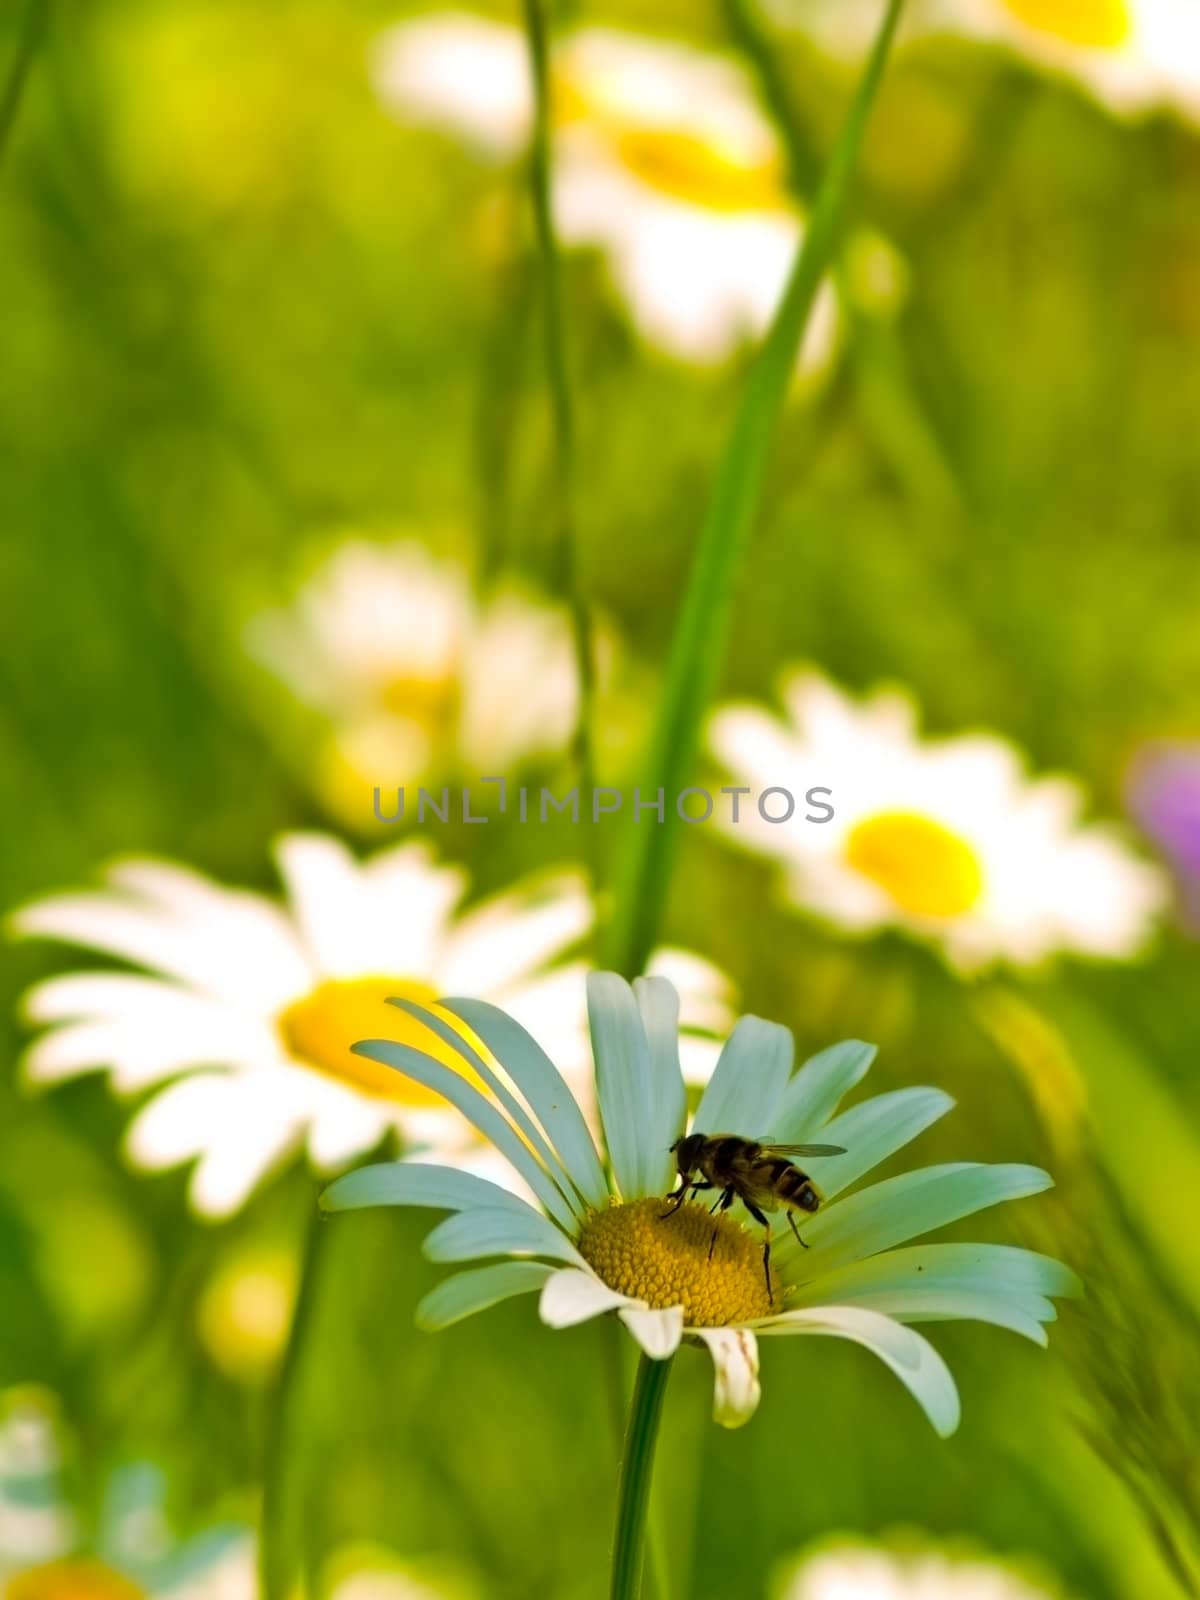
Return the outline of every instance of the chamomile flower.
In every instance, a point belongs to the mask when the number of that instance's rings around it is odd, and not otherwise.
[[[845,1542],[827,1546],[793,1563],[773,1590],[773,1600],[1054,1600],[1062,1591],[1047,1589],[999,1561],[930,1546],[891,1550],[875,1545]]]
[[[1075,81],[1116,116],[1135,116],[1166,106],[1193,122],[1200,122],[1200,9],[1179,0],[921,0],[908,11],[906,38],[959,33],[996,44],[1048,72]],[[855,0],[821,0],[817,6],[800,8],[793,0],[776,0],[772,8],[779,18],[812,30],[826,47],[839,54],[856,54],[867,47],[875,18],[872,8]]]
[[[392,1552],[377,1546],[360,1545],[341,1548],[326,1561],[323,1574],[328,1600],[480,1600],[483,1590],[473,1575],[459,1564],[420,1562],[401,1559]]]
[[[939,946],[954,966],[970,970],[998,961],[1032,965],[1061,951],[1114,959],[1132,956],[1145,940],[1166,896],[1159,872],[1135,856],[1117,829],[1079,821],[1085,797],[1079,785],[1064,777],[1030,779],[1015,748],[990,733],[925,740],[919,734],[913,701],[901,691],[880,691],[857,703],[814,672],[793,671],[782,679],[783,719],[754,704],[729,705],[717,711],[710,725],[710,747],[737,779],[761,790],[775,785],[803,795],[812,785],[832,789],[832,820],[768,822],[759,808],[743,806],[727,837],[779,863],[788,901],[856,934],[896,927]]]
[[[318,784],[334,809],[361,822],[371,817],[374,786],[420,784],[450,774],[509,774],[525,763],[564,751],[573,733],[580,708],[571,625],[565,611],[510,582],[481,601],[460,566],[436,558],[415,540],[380,543],[351,538],[341,543],[307,580],[291,607],[263,614],[248,629],[248,646],[326,725],[328,732],[317,759]]]
[[[788,195],[783,152],[773,127],[759,109],[749,80],[735,63],[676,42],[592,26],[572,31],[557,44],[552,79],[555,149],[554,203],[560,232],[567,245],[599,249],[638,329],[649,342],[680,359],[702,364],[718,362],[767,325],[775,309],[806,224]],[[380,99],[397,117],[455,132],[495,159],[510,160],[524,153],[533,119],[530,79],[523,38],[517,29],[449,10],[398,25],[382,36],[373,55],[373,76]],[[827,286],[818,301],[801,360],[802,370],[814,375],[826,369],[838,343],[838,317],[833,293]]]
[[[518,1022],[484,1000],[450,998],[424,1009],[398,998],[402,1013],[421,1020],[460,1058],[459,1070],[396,1038],[357,1043],[354,1053],[447,1097],[520,1172],[538,1207],[470,1173],[403,1162],[364,1167],[336,1181],[322,1199],[330,1211],[386,1204],[426,1207],[453,1213],[428,1235],[424,1253],[437,1263],[488,1262],[438,1284],[417,1310],[422,1326],[438,1329],[513,1296],[538,1292],[542,1321],[556,1330],[614,1313],[652,1360],[670,1357],[683,1340],[707,1346],[715,1365],[714,1419],[731,1428],[747,1421],[759,1402],[759,1337],[826,1336],[846,1339],[873,1351],[913,1394],[940,1435],[952,1432],[960,1419],[958,1393],[944,1361],[910,1323],[959,1318],[1001,1325],[1044,1345],[1043,1323],[1055,1316],[1050,1296],[1075,1292],[1074,1274],[1048,1257],[997,1244],[911,1244],[912,1239],[998,1203],[1048,1188],[1048,1175],[1030,1166],[957,1163],[923,1168],[847,1193],[865,1176],[943,1115],[953,1102],[937,1088],[912,1088],[878,1096],[839,1113],[839,1102],[867,1073],[874,1050],[856,1040],[834,1045],[793,1072],[793,1040],[787,1029],[752,1016],[741,1018],[729,1037],[695,1114],[692,1131],[746,1130],[780,1145],[828,1140],[844,1153],[821,1158],[819,1181],[828,1204],[804,1222],[804,1248],[778,1219],[766,1273],[761,1233],[750,1233],[728,1213],[690,1200],[668,1210],[663,1203],[674,1181],[671,1148],[685,1129],[687,1099],[678,1056],[678,997],[668,981],[651,977],[629,985],[612,973],[587,980],[596,1089],[607,1164],[561,1074]],[[473,1073],[493,1091],[489,1101],[467,1075]]]
[[[34,1041],[24,1062],[28,1078],[44,1084],[103,1069],[123,1095],[155,1090],[131,1123],[126,1144],[133,1164],[152,1171],[196,1159],[190,1194],[197,1212],[212,1218],[234,1213],[273,1166],[303,1146],[314,1166],[328,1174],[375,1147],[390,1131],[427,1156],[467,1165],[489,1160],[471,1127],[438,1096],[350,1052],[349,1045],[395,1019],[383,1000],[397,994],[425,1002],[448,988],[468,988],[535,1022],[546,1044],[586,1074],[583,968],[560,961],[590,927],[591,911],[582,880],[573,872],[538,875],[464,910],[467,876],[418,841],[392,847],[361,862],[333,836],[295,833],[280,840],[276,853],[287,902],[223,886],[185,867],[149,859],[111,866],[100,889],[36,900],[14,914],[16,932],[66,941],[137,966],[141,972],[85,971],[49,979],[25,997],[26,1016],[49,1029]],[[698,957],[667,951],[659,957],[687,977],[695,1035],[694,1074],[701,1081],[712,1065],[711,1033],[725,1015],[726,981]]]
[[[159,1471],[145,1464],[121,1469],[110,1476],[96,1525],[88,1528],[65,1492],[63,1480],[63,1431],[51,1396],[28,1387],[0,1394],[0,1600],[254,1600],[256,1588],[252,1537],[247,1529],[233,1524],[218,1525],[185,1541],[174,1539],[164,1513],[165,1485]]]

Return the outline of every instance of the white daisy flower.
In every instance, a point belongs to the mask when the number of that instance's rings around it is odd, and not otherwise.
[[[948,1553],[934,1548],[894,1552],[865,1544],[843,1543],[821,1550],[794,1563],[773,1592],[774,1600],[1054,1600],[1056,1592],[1037,1585],[997,1561]]]
[[[341,1547],[326,1561],[323,1573],[324,1589],[330,1600],[478,1600],[483,1591],[475,1578],[457,1563],[438,1562],[417,1562],[400,1558],[391,1551],[371,1544]]]
[[[1044,1323],[1056,1315],[1049,1296],[1076,1292],[1075,1275],[1056,1261],[1021,1249],[989,1244],[909,1244],[911,1240],[992,1205],[1045,1190],[1051,1179],[1036,1167],[961,1163],[918,1169],[848,1194],[852,1186],[944,1114],[953,1102],[937,1088],[915,1088],[884,1094],[838,1114],[839,1102],[865,1075],[874,1051],[852,1040],[821,1052],[793,1074],[793,1040],[786,1028],[744,1016],[730,1035],[692,1121],[693,1135],[740,1129],[784,1147],[827,1139],[841,1150],[820,1160],[820,1186],[829,1204],[804,1219],[804,1245],[777,1219],[770,1249],[726,1213],[732,1190],[718,1195],[718,1206],[666,1200],[676,1176],[673,1152],[686,1126],[686,1094],[678,1059],[678,995],[664,978],[639,979],[634,986],[603,972],[587,980],[595,1080],[607,1165],[594,1143],[580,1108],[549,1058],[514,1019],[480,999],[444,999],[432,1011],[396,1000],[462,1056],[458,1072],[408,1044],[377,1037],[354,1046],[361,1058],[394,1069],[453,1102],[518,1170],[541,1209],[475,1176],[448,1168],[399,1162],[362,1168],[337,1181],[322,1199],[327,1210],[401,1204],[450,1211],[425,1241],[425,1255],[438,1262],[490,1262],[442,1282],[417,1308],[420,1325],[438,1329],[513,1296],[538,1291],[542,1322],[559,1329],[614,1312],[651,1359],[666,1359],[686,1340],[707,1346],[716,1368],[714,1420],[731,1428],[747,1421],[760,1400],[758,1338],[809,1335],[842,1337],[873,1351],[914,1395],[939,1433],[950,1434],[960,1418],[957,1391],[943,1360],[910,1323],[959,1318],[993,1323],[1045,1344]],[[465,1041],[464,1024],[499,1065],[498,1073]],[[468,1071],[485,1080],[494,1103],[471,1084]]]
[[[470,1166],[489,1161],[469,1125],[440,1098],[350,1053],[349,1044],[395,1020],[383,1000],[398,993],[423,1002],[452,987],[485,995],[535,1023],[546,1044],[585,1073],[583,966],[555,965],[588,930],[592,914],[583,881],[574,871],[540,875],[464,910],[467,877],[420,842],[405,843],[358,862],[343,843],[327,835],[284,836],[275,852],[288,897],[284,906],[264,895],[224,887],[189,869],[166,862],[135,860],[110,867],[101,889],[35,900],[13,916],[16,933],[63,940],[133,964],[142,972],[80,971],[39,983],[24,1000],[29,1021],[49,1025],[25,1056],[27,1078],[44,1084],[103,1069],[122,1095],[156,1089],[128,1129],[127,1150],[136,1166],[157,1171],[195,1158],[190,1195],[197,1212],[215,1218],[235,1212],[269,1171],[301,1146],[317,1169],[330,1174],[376,1146],[390,1130],[426,1156]],[[695,1046],[692,1075],[703,1080],[727,1000],[727,982],[701,959],[665,951],[659,958],[683,967],[689,978]]]
[[[804,218],[788,195],[784,156],[778,136],[757,105],[752,84],[735,62],[671,41],[592,26],[570,32],[557,43],[552,78],[555,125],[554,203],[559,230],[566,245],[600,249],[637,327],[647,340],[680,359],[703,364],[718,362],[766,327],[775,311],[804,230]],[[449,10],[398,25],[380,37],[371,67],[380,101],[401,119],[426,123],[459,134],[492,158],[513,159],[524,153],[532,129],[532,90],[524,40],[517,29]],[[826,285],[814,309],[800,363],[801,372],[815,376],[827,369],[837,348],[839,322],[833,290]]]
[[[742,805],[737,823],[726,817],[727,838],[780,863],[787,900],[855,934],[895,927],[938,945],[957,968],[974,969],[999,960],[1030,965],[1061,951],[1115,959],[1131,956],[1145,940],[1167,894],[1160,872],[1136,858],[1117,829],[1080,822],[1084,793],[1072,779],[1027,777],[1017,750],[994,734],[922,739],[912,699],[900,691],[881,691],[857,703],[814,672],[792,671],[782,679],[783,719],[751,703],[725,706],[710,720],[710,746],[738,781],[761,789],[777,785],[802,795],[813,785],[832,789],[833,819],[815,824],[802,820],[800,810],[786,824],[765,821],[758,806]]]
[[[254,1600],[257,1590],[252,1535],[240,1525],[218,1525],[183,1542],[174,1538],[164,1513],[165,1485],[162,1474],[148,1464],[121,1468],[110,1479],[95,1526],[87,1531],[64,1491],[62,1431],[53,1398],[36,1388],[23,1388],[0,1395],[0,1600]]]
[[[509,774],[526,762],[564,751],[573,734],[579,713],[578,675],[570,621],[565,608],[535,598],[511,581],[483,601],[476,598],[461,567],[437,559],[415,541],[374,542],[352,539],[342,542],[308,580],[291,607],[259,616],[248,630],[249,649],[330,726],[331,734],[320,765],[320,784],[339,812],[348,812],[360,823],[372,815],[369,796],[374,787],[400,784],[412,790],[438,773]]]
[[[1200,9],[1188,0],[920,0],[907,9],[906,39],[957,33],[980,38],[1013,52],[1045,71],[1073,80],[1116,116],[1138,116],[1166,106],[1193,122],[1200,122]],[[859,0],[824,0],[802,9],[792,0],[775,0],[771,8],[780,20],[813,32],[825,47],[840,55],[857,55],[867,48],[877,18],[873,9]]]

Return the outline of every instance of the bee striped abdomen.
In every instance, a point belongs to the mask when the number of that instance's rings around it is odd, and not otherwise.
[[[781,1163],[787,1170],[779,1174],[774,1186],[776,1194],[782,1201],[808,1211],[815,1211],[820,1203],[820,1196],[807,1174],[789,1163]]]

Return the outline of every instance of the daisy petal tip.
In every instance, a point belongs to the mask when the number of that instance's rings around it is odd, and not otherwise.
[[[674,1355],[682,1339],[683,1327],[683,1306],[660,1309],[628,1305],[619,1309],[619,1317],[646,1355],[652,1360],[663,1361]]]
[[[699,1336],[708,1347],[714,1366],[713,1420],[719,1426],[732,1430],[744,1426],[755,1413],[761,1398],[758,1343],[754,1332],[747,1328],[698,1329]]]
[[[930,1420],[938,1437],[942,1439],[949,1439],[957,1432],[961,1422],[961,1407],[956,1405],[952,1411],[943,1416],[935,1417],[931,1416]]]

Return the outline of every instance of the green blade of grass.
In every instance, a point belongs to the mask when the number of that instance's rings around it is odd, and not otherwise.
[[[50,0],[29,0],[20,27],[15,54],[7,76],[0,91],[0,163],[2,161],[15,125],[32,66],[48,27]]]
[[[756,360],[717,475],[672,643],[663,693],[641,794],[652,798],[661,787],[666,795],[665,821],[657,826],[631,821],[616,884],[616,901],[604,944],[606,964],[630,977],[642,971],[657,940],[681,825],[674,811],[674,798],[690,774],[705,709],[721,662],[730,613],[734,579],[760,504],[767,459],[817,292],[834,255],[867,122],[880,85],[904,0],[890,0],[859,86],[826,167],[812,215],[783,298]]]

